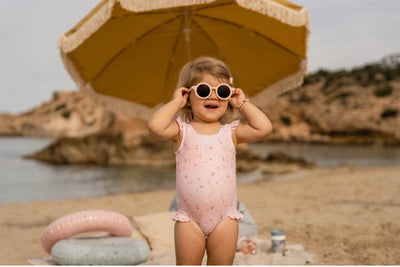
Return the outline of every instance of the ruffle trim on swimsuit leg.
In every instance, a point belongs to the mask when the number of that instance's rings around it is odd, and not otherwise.
[[[243,214],[242,214],[237,210],[236,209],[231,211],[226,215],[229,217],[233,219],[242,220],[244,218]]]
[[[182,211],[179,211],[175,213],[171,218],[173,221],[177,221],[186,222],[191,221],[191,219],[188,215],[188,214]]]

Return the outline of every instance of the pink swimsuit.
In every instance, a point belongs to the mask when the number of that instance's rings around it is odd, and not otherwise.
[[[176,153],[176,180],[178,211],[171,220],[184,222],[189,221],[193,221],[199,225],[206,237],[211,233],[218,223],[227,217],[238,220],[244,217],[237,209],[236,184],[236,152],[232,138],[232,131],[235,130],[239,123],[238,119],[230,124],[223,125],[217,134],[212,135],[198,134],[190,124],[183,122],[178,116],[177,120],[182,136],[182,141]]]

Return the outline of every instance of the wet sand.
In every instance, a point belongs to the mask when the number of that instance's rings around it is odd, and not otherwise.
[[[252,214],[258,225],[260,237],[269,239],[269,231],[274,228],[282,228],[286,230],[288,244],[302,244],[307,251],[315,254],[315,264],[345,265],[350,264],[400,264],[400,166],[341,166],[333,168],[321,168],[293,173],[272,181],[262,181],[238,186],[238,200],[242,202]],[[171,201],[175,194],[175,190],[161,190],[144,193],[124,194],[101,197],[47,202],[0,204],[0,264],[14,265],[26,265],[28,259],[46,255],[39,243],[41,233],[51,221],[65,214],[86,209],[110,209],[130,217],[168,210]]]

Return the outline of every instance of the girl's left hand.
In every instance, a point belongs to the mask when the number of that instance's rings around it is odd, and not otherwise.
[[[230,102],[231,106],[235,108],[239,103],[245,99],[245,95],[243,91],[239,88],[235,88],[233,91],[233,92],[230,99],[229,100],[229,104]]]

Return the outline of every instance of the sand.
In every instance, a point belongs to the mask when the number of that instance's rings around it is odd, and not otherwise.
[[[350,264],[400,264],[400,166],[353,166],[349,165],[332,168],[319,168],[294,173],[272,181],[262,181],[238,186],[238,198],[250,211],[258,224],[260,237],[268,239],[270,230],[274,228],[282,228],[287,231],[287,244],[301,244],[308,251],[315,255],[314,263],[335,265]],[[149,214],[168,210],[170,202],[175,194],[175,190],[160,190],[151,192],[117,195],[86,199],[45,202],[4,204],[0,206],[0,264],[14,265],[26,265],[28,259],[46,255],[39,243],[40,236],[45,227],[53,220],[68,213],[88,209],[110,209],[121,213],[129,217]]]

